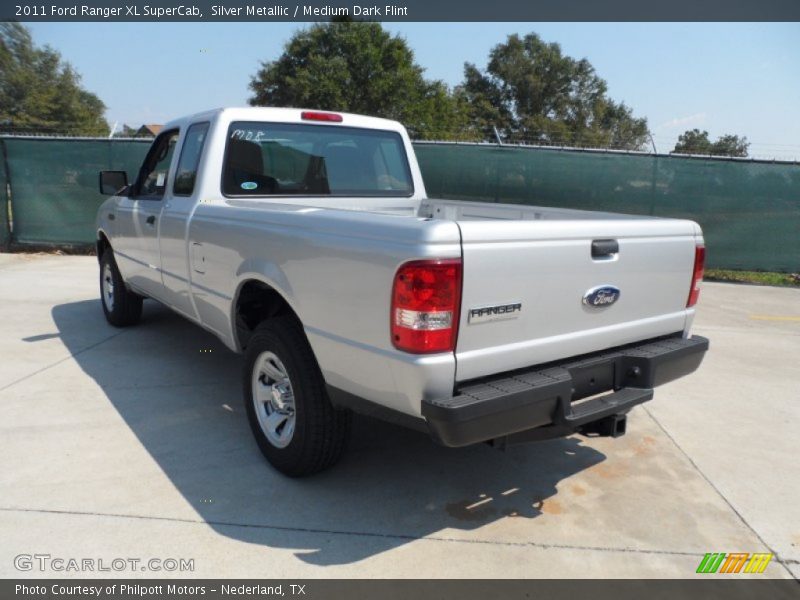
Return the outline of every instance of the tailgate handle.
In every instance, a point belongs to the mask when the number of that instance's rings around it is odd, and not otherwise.
[[[607,239],[605,240],[594,240],[591,244],[591,254],[593,258],[600,258],[607,257],[619,253],[619,245],[617,240],[611,239]]]

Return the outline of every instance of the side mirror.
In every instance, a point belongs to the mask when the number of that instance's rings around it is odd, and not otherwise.
[[[124,171],[101,171],[99,174],[99,190],[102,195],[115,195],[128,186],[127,173]]]

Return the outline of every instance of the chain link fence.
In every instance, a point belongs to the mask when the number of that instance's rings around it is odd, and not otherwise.
[[[7,154],[7,177],[11,189],[12,244],[89,244],[95,241],[94,220],[97,209],[104,199],[98,190],[98,173],[102,170],[126,170],[129,174],[136,173],[149,145],[149,141],[84,139],[80,138],[8,138],[3,139]]]
[[[796,163],[603,151],[422,142],[416,144],[416,151],[424,176],[428,194],[433,197],[527,204],[692,219],[702,226],[707,247],[708,267],[793,272],[800,270],[800,164]]]
[[[582,150],[484,144],[417,142],[415,147],[428,193],[432,197],[540,205],[693,219],[702,225],[707,243],[708,267],[791,272],[800,270],[800,164],[795,163]],[[133,177],[149,146],[149,140],[0,137],[6,159],[0,173],[0,242],[19,244],[93,244],[95,239],[94,216],[104,197],[98,193],[98,171],[105,169],[125,170]],[[9,187],[10,203],[4,195]]]

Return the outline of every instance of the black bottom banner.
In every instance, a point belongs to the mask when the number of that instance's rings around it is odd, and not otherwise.
[[[772,600],[800,598],[800,583],[794,580],[736,580],[724,579],[674,580],[328,580],[104,580],[0,580],[0,599],[67,600],[91,598],[105,600],[204,598],[210,600],[234,598],[294,598],[306,600],[403,599],[420,600],[430,598],[441,600],[501,599],[508,600],[563,597],[620,600],[630,598],[651,600],[681,598],[768,599]]]

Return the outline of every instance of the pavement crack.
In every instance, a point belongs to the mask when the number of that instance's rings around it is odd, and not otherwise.
[[[170,389],[173,388],[218,386],[230,386],[229,381],[223,381],[215,380],[206,382],[196,381],[181,383],[151,384],[146,383],[131,385],[102,385],[103,390],[115,391],[138,390]]]
[[[685,450],[681,447],[675,439],[647,408],[646,406],[642,406],[644,411],[667,437],[679,451],[689,462],[697,472],[728,506],[740,520],[757,538],[769,552],[773,555],[775,559],[793,579],[798,580],[786,564],[792,561],[781,558],[777,552],[759,533],[745,518],[744,516],[722,492],[700,468],[699,466]]]
[[[421,536],[406,534],[342,530],[266,524],[240,523],[236,522],[143,515],[48,509],[31,509],[11,507],[0,507],[0,512],[15,512],[58,515],[89,516],[124,519],[157,521],[223,527],[258,529],[299,533],[361,537],[416,541],[432,541],[448,543],[473,544],[512,547],[532,547],[546,550],[551,549],[577,551],[655,555],[680,556],[697,558],[703,556],[704,552],[654,549],[643,549],[627,547],[597,546],[535,542],[521,542],[478,539],[468,539],[440,536]]]
[[[0,388],[0,392],[4,391],[43,372],[61,364],[83,353],[93,349],[118,336],[127,332],[124,330],[115,333],[99,341],[68,355],[63,358],[41,368],[31,373],[25,375],[1,387]]]
[[[800,332],[788,331],[779,331],[775,330],[725,326],[704,326],[702,327],[693,327],[692,330],[698,333],[710,332],[729,333],[734,333],[744,335],[772,335],[780,337],[796,337],[800,336]]]

